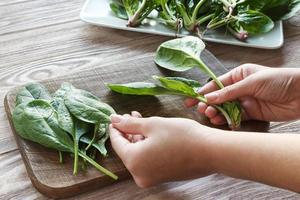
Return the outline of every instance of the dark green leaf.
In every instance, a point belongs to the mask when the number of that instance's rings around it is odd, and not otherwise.
[[[118,2],[112,1],[111,0],[110,7],[111,9],[116,16],[122,19],[128,20],[128,16],[125,9],[123,5]]]
[[[86,122],[95,124],[100,122],[105,123],[110,122],[110,118],[109,116],[115,112],[112,107],[107,104],[104,103],[88,97],[82,95],[78,92],[69,92],[65,98],[64,100],[66,105],[68,109],[71,113],[73,115],[78,119],[83,121]]]
[[[50,104],[44,100],[34,100],[28,103],[21,104],[14,110],[13,115],[13,121],[16,128],[17,132],[20,136],[24,138],[38,143],[44,146],[55,149],[61,151],[73,152],[73,145],[72,141],[68,135],[60,128],[58,123],[57,114]]]
[[[41,99],[48,100],[50,101],[52,97],[51,96],[47,89],[42,85],[38,83],[31,83],[22,88],[18,93],[16,97],[16,105],[18,105],[22,103],[26,103],[35,99]]]
[[[250,10],[246,10],[248,11],[242,11],[238,13],[237,18],[238,22],[243,28],[245,30],[249,33],[252,34],[257,34],[266,33],[272,30],[274,26],[274,23],[269,17],[258,11]]]
[[[288,12],[287,12],[282,16],[279,18],[282,20],[286,20],[296,15],[300,10],[300,0],[290,0],[290,3],[288,7]]]
[[[103,156],[107,156],[107,150],[105,146],[105,144],[109,137],[109,134],[107,130],[108,124],[101,124],[104,125],[99,127],[101,127],[99,133],[98,138],[100,135],[100,139],[98,139],[94,142],[93,142],[92,146],[98,150]],[[92,141],[92,139],[88,137],[90,136],[84,135],[86,136],[81,137],[80,141],[89,145]]]

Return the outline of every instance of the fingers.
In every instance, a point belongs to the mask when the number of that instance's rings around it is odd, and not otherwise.
[[[142,116],[139,112],[135,111],[132,111],[131,114],[131,116],[139,118],[142,118]]]
[[[228,86],[224,88],[207,94],[205,96],[207,100],[208,104],[219,104],[223,103],[227,101],[231,101],[239,98],[242,97],[250,95],[250,97],[253,92],[253,88],[251,84],[250,78],[251,77],[247,78],[234,84]]]
[[[126,134],[130,137],[130,141],[133,143],[144,140],[146,138],[142,135],[136,135]],[[131,114],[132,117],[142,118],[142,116],[139,112],[135,111],[132,111]]]
[[[120,131],[120,132],[128,134],[136,134],[143,135],[143,131],[145,124],[147,120],[146,118],[140,118],[134,117],[127,115],[123,116],[114,114],[112,115],[111,116],[111,120],[112,126]]]
[[[130,144],[130,143],[127,139],[123,137],[122,133],[120,132],[111,125],[109,127],[110,139],[112,146],[120,158],[124,158],[122,157],[125,156],[125,152],[126,152]]]
[[[241,66],[235,68],[223,75],[217,78],[223,83],[223,84],[225,87],[236,83],[240,81],[245,79],[245,78],[258,71],[264,70],[269,68],[259,65],[249,63],[241,65],[239,65]],[[214,81],[210,81],[210,82],[203,86],[199,91],[200,94],[205,94],[210,93],[214,91],[219,90],[219,88],[215,83]]]
[[[184,103],[186,107],[190,108],[191,107],[195,106],[199,101],[195,99],[191,98],[186,98],[188,99],[185,99]]]
[[[219,89],[219,86],[214,82],[216,81],[210,81],[210,82],[206,84],[201,88],[200,87],[199,93],[201,94],[205,94],[215,91]],[[217,78],[223,83],[224,87],[225,86],[233,84],[233,81],[232,76],[233,72],[231,71],[224,74]]]
[[[227,123],[224,117],[220,114],[216,115],[215,117],[211,118],[210,117],[210,122],[215,125],[222,125]]]

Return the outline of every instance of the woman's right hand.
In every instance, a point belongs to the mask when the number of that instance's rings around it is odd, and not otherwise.
[[[208,101],[208,105],[201,102],[199,103],[193,99],[187,99],[185,103],[188,107],[194,106],[198,103],[198,111],[208,117],[212,123],[218,125],[223,124],[226,122],[222,115],[214,108],[210,105],[220,104],[224,102],[239,99],[245,112],[243,118],[245,120],[251,119],[267,121],[283,121],[296,119],[300,117],[300,69],[294,68],[271,68],[259,65],[251,64],[244,64],[219,77],[220,81],[224,84],[225,88],[219,89],[216,84],[212,81],[205,85],[198,93],[204,94]]]

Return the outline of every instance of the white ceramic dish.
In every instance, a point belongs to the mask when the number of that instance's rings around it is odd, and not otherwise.
[[[111,11],[109,5],[109,0],[86,0],[80,14],[80,18],[84,21],[88,23],[100,26],[131,31],[142,32],[152,34],[162,35],[169,36],[175,36],[175,32],[164,25],[159,23],[155,20],[149,19],[142,25],[136,28],[127,27],[126,25],[127,21],[117,18]],[[275,49],[279,48],[283,45],[284,41],[282,22],[279,21],[275,23],[274,29],[269,33],[257,36],[251,36],[246,42],[242,42],[238,40],[223,30],[211,31],[206,34],[204,38],[205,41],[220,43],[233,45],[250,47],[268,49]],[[188,31],[182,31],[179,36],[189,35]]]

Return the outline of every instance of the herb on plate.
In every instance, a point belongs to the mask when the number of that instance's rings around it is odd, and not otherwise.
[[[128,26],[135,27],[140,25],[147,18],[157,19],[157,21],[167,25],[167,26],[179,32],[183,26],[189,33],[195,33],[202,38],[202,35],[208,30],[218,29],[222,27],[238,39],[244,41],[251,35],[257,35],[269,32],[274,28],[274,22],[280,20],[286,20],[295,15],[300,9],[300,0],[159,0],[111,0],[110,6],[113,13],[118,17],[122,19],[128,20]]]

